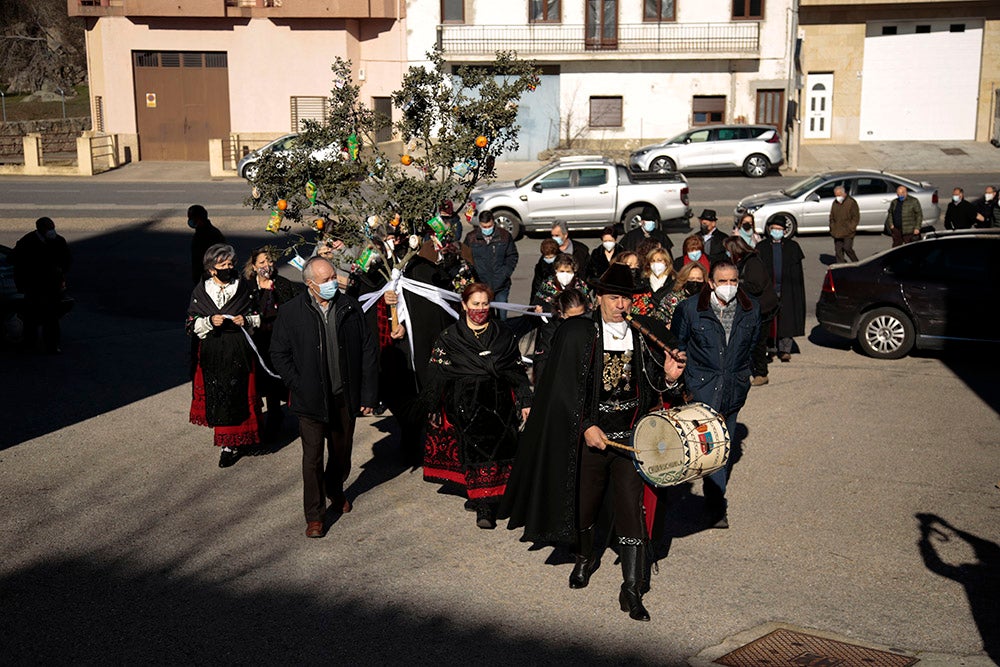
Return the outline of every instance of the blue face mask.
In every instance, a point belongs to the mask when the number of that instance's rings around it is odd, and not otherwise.
[[[898,200],[900,201],[904,201],[906,197],[906,195],[898,195]]]
[[[563,238],[560,236],[552,236],[553,241],[554,241],[560,246],[562,246],[563,242]]]
[[[197,226],[197,222],[192,219],[188,219],[187,223],[188,225],[191,229],[195,229]]]
[[[732,254],[730,251],[726,250],[725,253],[727,257],[727,258],[732,259]]]
[[[494,231],[495,227],[492,226],[488,228],[484,227],[480,227],[481,232],[484,236],[488,237],[492,235]]]
[[[313,283],[318,292],[320,298],[328,301],[334,298],[334,297],[338,292],[338,281],[335,279],[328,282],[320,284]]]
[[[780,229],[770,229],[769,233],[772,239],[778,240],[782,239],[784,235],[784,231]]]
[[[656,226],[656,221],[643,221],[642,226],[643,230],[648,233],[652,232]]]
[[[697,250],[693,251],[687,252],[687,257],[693,262],[700,260],[703,251]]]
[[[546,264],[553,264],[555,260],[556,256],[548,257],[543,256],[542,258]]]
[[[739,236],[749,245],[753,246],[753,240],[751,232],[741,229],[739,231]]]

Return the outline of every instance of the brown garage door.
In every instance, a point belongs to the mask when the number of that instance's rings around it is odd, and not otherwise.
[[[226,138],[230,131],[229,98],[227,56],[226,52],[163,52],[135,51],[133,55],[136,108],[140,155],[142,160],[205,161],[209,160],[208,143],[209,138]]]

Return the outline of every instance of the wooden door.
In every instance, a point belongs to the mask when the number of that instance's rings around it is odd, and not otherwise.
[[[208,141],[212,138],[226,138],[230,132],[229,95],[227,58],[226,53],[210,52],[133,52],[133,63],[136,109],[140,156],[144,160],[185,161],[205,161],[209,160]]]
[[[785,106],[784,101],[784,90],[779,89],[775,90],[758,90],[757,95],[755,123],[775,126],[779,131],[783,131]]]

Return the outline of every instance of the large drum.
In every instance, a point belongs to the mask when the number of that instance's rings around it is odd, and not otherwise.
[[[641,418],[634,429],[631,445],[636,450],[633,454],[635,465],[640,475],[653,486],[660,487],[675,485],[711,474],[726,465],[730,449],[730,437],[723,416],[705,404],[697,402],[665,410],[658,410]]]

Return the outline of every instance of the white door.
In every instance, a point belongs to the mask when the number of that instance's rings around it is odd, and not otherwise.
[[[610,181],[614,174],[611,167],[595,167],[593,168],[582,168],[578,170],[578,180],[573,192],[574,206],[578,221],[605,223],[615,219],[616,186]]]
[[[521,195],[522,200],[527,201],[528,217],[529,222],[542,224],[554,220],[574,220],[576,215],[573,183],[574,179],[574,169],[566,168],[553,170],[533,183],[530,190]]]
[[[814,74],[810,73],[807,77],[806,90],[806,102],[805,127],[802,137],[808,139],[827,139],[831,137],[833,74]]]
[[[974,140],[975,136],[983,44],[983,21],[955,19],[880,22],[867,24],[863,58],[859,140],[879,141],[908,140]]]

